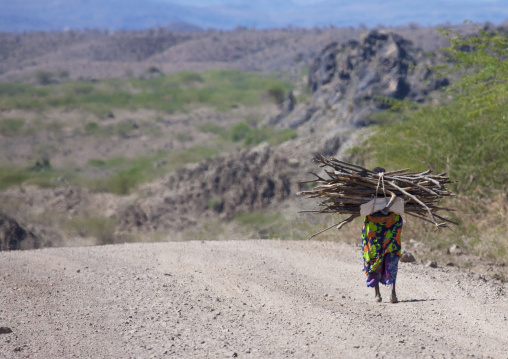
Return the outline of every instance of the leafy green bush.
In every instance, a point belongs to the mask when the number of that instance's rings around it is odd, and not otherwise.
[[[250,133],[251,129],[245,122],[242,122],[235,125],[231,128],[231,139],[235,142],[241,141],[245,139],[248,135]]]
[[[96,122],[89,122],[84,126],[85,132],[89,134],[93,134],[99,131],[100,127]]]
[[[208,202],[207,208],[210,210],[212,210],[218,208],[222,205],[222,201],[220,199],[216,198],[210,198]]]
[[[162,74],[161,70],[157,67],[155,66],[151,66],[145,71],[149,74],[154,75],[158,75]]]
[[[54,74],[50,72],[46,71],[38,71],[35,75],[36,80],[38,84],[43,85],[49,85],[53,80]]]
[[[269,87],[267,91],[269,96],[272,98],[276,105],[277,104],[282,104],[284,100],[285,95],[287,91],[283,86],[276,84],[278,85],[273,85]]]

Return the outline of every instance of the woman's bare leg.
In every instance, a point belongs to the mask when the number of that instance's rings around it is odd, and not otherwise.
[[[376,284],[375,289],[375,297],[376,301],[381,302],[382,298],[381,297],[380,291],[379,284]]]
[[[397,303],[398,301],[396,293],[396,286],[394,282],[391,286],[392,288],[390,302],[393,303]]]

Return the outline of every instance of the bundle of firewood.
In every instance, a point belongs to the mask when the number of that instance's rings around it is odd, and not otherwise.
[[[446,227],[448,223],[458,224],[436,213],[440,211],[453,211],[453,209],[438,206],[439,199],[449,196],[453,196],[452,192],[446,188],[446,184],[453,183],[445,173],[433,175],[431,170],[420,172],[412,172],[408,169],[404,169],[390,172],[377,173],[369,169],[333,158],[328,160],[318,154],[313,158],[322,167],[326,167],[325,172],[328,178],[324,178],[313,172],[315,179],[298,182],[302,184],[309,183],[316,183],[315,187],[309,190],[299,192],[298,195],[322,199],[320,204],[323,208],[319,210],[301,211],[302,212],[348,214],[351,216],[329,228],[329,229],[337,225],[338,229],[360,215],[360,206],[376,198],[384,197],[390,199],[388,206],[398,197],[404,199],[404,213],[434,224],[439,227]]]

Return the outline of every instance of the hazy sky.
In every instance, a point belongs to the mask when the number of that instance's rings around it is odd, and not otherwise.
[[[257,1],[247,0],[157,0],[163,2],[185,5],[208,6],[218,5],[237,4],[254,3]],[[504,0],[442,0],[441,3],[445,6],[449,4],[465,5],[470,4],[484,4],[488,6],[495,4],[502,6],[508,7],[508,1]],[[293,3],[297,5],[310,5],[318,3],[334,3],[338,5],[353,4],[361,5],[362,1],[350,0],[285,0],[284,3]],[[401,6],[417,6],[426,1],[404,0],[395,1]],[[368,1],[363,3],[376,2],[380,4],[386,3],[386,1]]]
[[[467,20],[480,24],[487,22],[500,24],[508,20],[508,0],[315,0],[124,0],[0,0],[0,31],[25,31],[61,29],[73,27],[79,28],[139,29],[165,25],[175,22],[181,22],[196,25],[202,28],[233,29],[239,26],[250,27],[259,29],[291,26],[295,27],[334,26],[340,27],[364,25],[368,27],[385,26],[405,26],[409,24],[417,24],[421,26],[437,26],[447,24],[460,24]]]
[[[508,0],[396,0],[156,0],[161,2],[191,6],[202,8],[210,7],[215,9],[220,8],[222,12],[231,13],[246,8],[251,9],[251,17],[260,19],[267,18],[277,19],[282,26],[285,20],[294,25],[312,26],[312,24],[332,24],[336,23],[340,26],[364,23],[371,26],[379,24],[386,25],[401,25],[413,22],[424,26],[447,23],[459,24],[466,20],[482,23],[486,22],[501,23],[508,20]],[[241,21],[242,15],[237,19]],[[251,23],[255,23],[251,18]]]

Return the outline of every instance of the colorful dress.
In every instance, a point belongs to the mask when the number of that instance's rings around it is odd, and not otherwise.
[[[362,238],[362,246],[364,262],[364,270],[367,276],[367,286],[374,287],[380,282],[386,285],[395,283],[398,269],[398,263],[401,253],[401,244],[400,237],[403,223],[401,215],[396,214],[392,212],[387,216],[375,217],[371,215],[366,216],[364,222]]]

